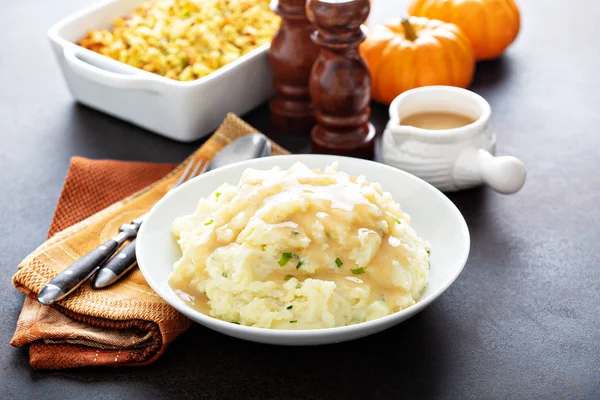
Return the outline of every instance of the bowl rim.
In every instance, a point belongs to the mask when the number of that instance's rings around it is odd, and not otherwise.
[[[247,333],[251,335],[259,335],[267,339],[271,337],[284,338],[305,338],[338,334],[352,334],[368,329],[372,329],[376,331],[379,326],[383,328],[396,319],[402,320],[404,316],[409,317],[425,308],[435,300],[453,284],[464,269],[469,256],[471,243],[469,230],[463,215],[450,199],[435,187],[423,180],[407,172],[378,162],[350,157],[315,154],[292,154],[288,155],[278,155],[269,157],[301,162],[305,159],[316,158],[322,158],[326,160],[337,159],[376,165],[389,172],[402,175],[408,179],[415,180],[428,187],[434,195],[442,199],[459,217],[460,231],[465,236],[466,244],[460,256],[460,265],[444,284],[424,299],[419,299],[415,304],[397,312],[372,320],[346,326],[327,328],[291,330],[266,328],[241,325],[226,321],[204,314],[181,302],[176,305],[167,299],[176,295],[172,293],[164,297],[162,293],[165,286],[153,280],[143,266],[146,261],[144,254],[144,244],[146,235],[145,222],[141,227],[137,237],[136,255],[139,267],[146,281],[158,296],[174,308],[191,319],[203,321],[208,328],[213,326],[239,333]],[[241,164],[250,169],[256,164],[264,162],[264,157],[235,163],[202,174],[186,182],[169,192],[155,204],[149,212],[146,221],[150,220],[167,198],[174,196],[184,188],[195,182],[200,182],[207,176],[225,173],[230,169],[239,168]],[[167,283],[166,287],[170,288]]]

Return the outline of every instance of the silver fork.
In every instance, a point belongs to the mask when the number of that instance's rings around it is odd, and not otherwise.
[[[48,305],[65,298],[96,273],[99,269],[121,246],[125,242],[136,237],[141,225],[146,218],[148,214],[144,214],[128,224],[121,225],[119,229],[119,234],[110,239],[76,261],[53,279],[41,290],[38,296],[38,301],[43,304]],[[200,174],[208,167],[209,163],[202,159],[195,160],[193,158],[186,167],[182,175],[170,190],[171,190],[188,180]]]

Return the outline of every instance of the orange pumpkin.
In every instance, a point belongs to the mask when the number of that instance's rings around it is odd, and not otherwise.
[[[390,21],[371,30],[360,47],[360,51],[370,70],[372,81],[372,99],[388,104],[400,93],[416,87],[434,85],[451,85],[465,88],[472,82],[475,64],[474,54],[471,45],[459,28],[452,24],[420,17],[409,17]]]
[[[473,46],[477,60],[484,60],[496,58],[514,41],[518,34],[520,27],[520,15],[518,7],[513,0],[412,0],[409,6],[409,15],[420,16],[436,19],[456,24],[470,40]]]

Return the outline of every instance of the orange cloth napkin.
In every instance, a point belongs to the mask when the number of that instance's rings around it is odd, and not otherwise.
[[[52,306],[44,306],[37,302],[37,295],[44,285],[78,258],[116,234],[119,226],[146,212],[169,190],[191,158],[209,160],[228,142],[256,130],[231,113],[210,139],[189,158],[178,166],[135,162],[96,161],[75,157],[71,163],[49,232],[49,239],[20,263],[18,271],[12,279],[15,287],[27,295],[10,345],[18,347],[29,346],[30,364],[34,369],[60,369],[87,366],[132,366],[145,365],[155,361],[172,341],[189,327],[190,321],[165,302],[148,286],[139,270],[135,269],[119,282],[106,290],[93,290],[87,282],[68,298]],[[286,154],[285,150],[273,143],[273,154]]]

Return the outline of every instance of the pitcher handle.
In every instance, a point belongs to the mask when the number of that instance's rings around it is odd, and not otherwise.
[[[515,193],[521,189],[526,179],[526,171],[523,162],[514,156],[494,156],[484,149],[467,148],[461,152],[454,166],[453,177],[458,188],[464,188],[474,186],[474,183],[485,183],[493,189],[500,193],[507,194]]]

